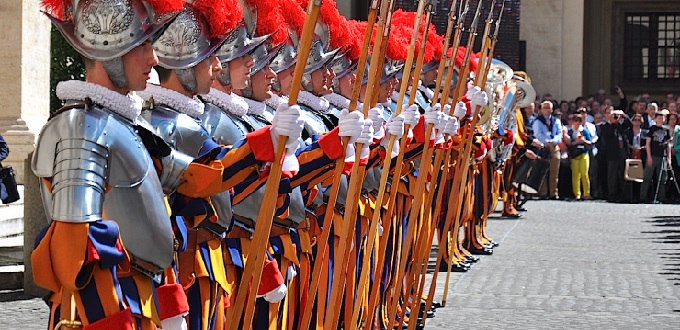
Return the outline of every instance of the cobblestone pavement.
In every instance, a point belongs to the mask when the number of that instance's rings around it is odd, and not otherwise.
[[[526,205],[529,210],[521,220],[499,219],[493,214],[488,226],[490,235],[501,243],[492,256],[486,256],[466,274],[453,273],[451,277],[447,306],[436,311],[436,317],[427,320],[426,329],[478,328],[523,329],[624,329],[680,328],[680,206],[662,205],[630,205],[584,202],[531,201]],[[24,297],[19,293],[0,292],[0,322],[4,329],[46,329],[48,309],[40,299]],[[439,276],[436,299],[440,301],[445,276]]]
[[[501,243],[492,256],[483,257],[467,274],[452,273],[446,307],[437,310],[436,317],[426,321],[426,329],[478,328],[523,329],[641,329],[680,328],[680,205],[630,205],[584,202],[530,201],[527,205],[528,211],[522,220],[490,219],[488,226],[489,234]],[[436,299],[440,300],[445,280],[439,276]]]

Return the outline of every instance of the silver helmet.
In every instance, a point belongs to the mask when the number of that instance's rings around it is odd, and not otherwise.
[[[383,84],[390,80],[394,78],[400,79],[401,75],[404,65],[401,61],[392,60],[388,58],[385,58],[385,61],[381,69],[381,73],[380,84]],[[364,72],[364,76],[362,78],[362,84],[366,84],[368,82],[369,68],[370,59],[366,64],[366,68]]]
[[[83,56],[102,63],[105,70],[114,85],[118,87],[125,87],[128,83],[122,59],[124,55],[150,38],[154,41],[160,36],[167,25],[180,11],[181,2],[174,3],[177,10],[172,10],[162,13],[156,13],[149,2],[138,0],[73,0],[68,8],[65,1],[63,11],[68,11],[68,19],[62,20],[46,13],[48,17],[70,45]]]
[[[169,69],[186,69],[194,66],[205,59],[215,51],[224,41],[228,35],[211,37],[210,29],[206,17],[192,6],[187,4],[181,12],[153,45],[157,55],[160,66]]]
[[[70,13],[71,20],[62,20],[51,15],[46,14],[71,46],[84,56],[94,60],[103,62],[120,57],[152,37],[158,37],[167,23],[173,19],[180,11],[161,14],[156,14],[149,2],[138,0],[72,0],[72,5]]]

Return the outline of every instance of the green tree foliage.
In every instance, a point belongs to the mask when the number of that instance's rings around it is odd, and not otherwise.
[[[51,59],[50,80],[50,114],[62,107],[62,102],[56,96],[56,86],[58,82],[66,80],[84,80],[85,76],[85,68],[81,56],[68,43],[54,26],[51,27],[51,51],[50,55]]]

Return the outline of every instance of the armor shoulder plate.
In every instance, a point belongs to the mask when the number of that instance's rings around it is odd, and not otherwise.
[[[199,122],[187,115],[162,106],[156,106],[151,110],[146,110],[144,114],[144,118],[149,118],[155,133],[171,146],[181,152],[194,157],[197,156],[200,149],[204,141],[210,138],[208,132]]]
[[[201,117],[203,126],[211,137],[218,143],[222,145],[232,145],[244,138],[249,131],[247,127],[238,119],[230,116],[217,107],[211,104],[206,104],[205,112]]]

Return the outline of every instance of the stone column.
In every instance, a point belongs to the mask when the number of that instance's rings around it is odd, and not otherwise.
[[[24,184],[24,161],[29,153],[34,149],[35,138],[46,121],[49,115],[50,42],[50,21],[40,12],[39,0],[23,0],[21,1],[4,1],[0,8],[0,62],[2,66],[0,70],[0,79],[3,85],[0,89],[0,130],[10,149],[9,156],[2,165],[11,165],[15,170],[19,184]]]

